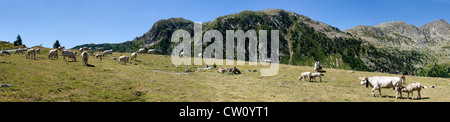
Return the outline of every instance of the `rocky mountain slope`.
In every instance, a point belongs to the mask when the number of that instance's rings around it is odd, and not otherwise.
[[[220,31],[225,36],[226,30],[257,30],[280,30],[280,62],[284,64],[299,65],[312,65],[314,61],[321,61],[326,67],[331,68],[353,69],[358,70],[386,72],[404,74],[414,74],[414,64],[419,64],[427,58],[419,53],[412,51],[399,51],[394,53],[376,48],[371,44],[349,33],[343,32],[337,28],[318,21],[313,20],[305,16],[292,12],[279,9],[269,9],[258,11],[242,11],[242,12],[219,17],[211,21],[203,23],[203,31],[214,29]],[[148,49],[153,48],[160,49],[162,54],[170,54],[172,49],[176,44],[170,42],[171,33],[178,29],[185,29],[193,36],[193,22],[180,18],[171,18],[166,20],[162,20],[155,23],[151,30],[140,37],[136,38],[132,41],[139,42],[143,41]],[[206,47],[208,44],[204,44]]]
[[[280,63],[284,64],[297,65],[312,66],[314,61],[320,61],[325,67],[330,68],[348,69],[357,70],[386,72],[400,74],[416,74],[416,69],[429,59],[426,55],[413,49],[409,50],[402,50],[386,48],[380,48],[374,39],[370,40],[351,31],[343,32],[337,28],[296,13],[279,9],[268,9],[259,11],[242,11],[242,12],[219,17],[211,21],[203,23],[203,32],[213,29],[220,31],[224,37],[226,30],[237,30],[239,29],[244,31],[251,30],[279,30],[280,52]],[[171,18],[156,22],[151,29],[142,36],[136,38],[128,43],[140,44],[147,49],[159,49],[159,54],[169,55],[176,44],[169,41],[173,32],[178,29],[183,29],[189,32],[193,38],[193,22],[182,18]],[[357,26],[361,28],[368,28],[368,34],[377,34],[376,38],[385,36],[384,30],[376,27],[364,26]],[[403,41],[409,37],[399,35],[398,40]],[[203,43],[204,48],[212,43]],[[130,51],[135,51],[139,48],[135,48]],[[270,35],[270,31],[268,31],[267,35]],[[442,33],[436,32],[438,35]],[[246,54],[248,58],[248,50]],[[267,41],[270,42],[270,37]]]
[[[368,41],[378,47],[383,48],[396,48],[402,50],[414,50],[429,54],[428,56],[432,57],[439,62],[448,61],[450,52],[450,25],[446,21],[441,19],[425,24],[420,27],[413,25],[400,21],[395,21],[384,23],[374,26],[358,26],[344,31]]]

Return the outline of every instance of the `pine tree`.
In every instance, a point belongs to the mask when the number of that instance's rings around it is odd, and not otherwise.
[[[57,39],[53,46],[53,48],[57,48],[61,46],[58,40]]]
[[[21,35],[18,35],[16,41],[14,41],[14,46],[17,46],[22,45],[22,40],[20,36]]]

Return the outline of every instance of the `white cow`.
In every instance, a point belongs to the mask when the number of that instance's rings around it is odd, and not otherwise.
[[[120,56],[118,61],[119,65],[122,61],[123,64],[126,64],[128,61],[129,57],[127,56]]]
[[[359,83],[362,85],[366,84],[366,87],[369,87],[368,86],[372,87],[372,94],[375,98],[374,90],[379,90],[379,95],[381,98],[381,88],[394,88],[394,89],[396,92],[396,97],[394,98],[398,99],[398,97],[399,93],[401,98],[401,89],[403,83],[404,85],[404,81],[405,77],[404,76],[398,77],[389,77],[375,76],[373,77],[360,77],[361,82]]]
[[[142,48],[138,50],[138,53],[145,53],[145,48]]]
[[[322,82],[321,77],[325,75],[321,73],[316,73],[318,72],[314,73],[311,73],[311,76],[309,77],[314,78],[315,82],[316,81],[316,77],[319,77],[320,78],[320,82]]]
[[[37,48],[36,51],[36,53],[40,54],[40,48]]]
[[[71,60],[76,62],[76,58],[73,52],[72,52],[68,50],[64,50],[62,53],[63,57],[63,60],[66,61],[65,57],[68,56],[66,57],[71,58],[73,59]]]
[[[36,53],[35,49],[29,49],[27,52],[26,57],[27,59],[31,59],[33,56],[33,59],[35,59]]]
[[[298,81],[301,81],[301,79],[304,79],[305,82],[306,78],[308,78],[308,82],[312,81],[311,80],[311,72],[303,72],[305,73],[301,73],[300,78],[299,76]]]
[[[105,55],[110,54],[112,57],[112,50],[105,50],[103,54],[104,57]]]
[[[88,65],[88,58],[89,56],[87,52],[83,52],[81,55],[83,61],[83,65]]]
[[[56,49],[52,49],[54,50],[50,50],[49,53],[48,58],[52,60],[56,59],[54,58],[58,59],[58,50]]]
[[[61,46],[57,48],[57,50],[62,51],[66,48],[63,46]]]
[[[20,48],[16,50],[14,54],[20,53],[23,54],[24,50],[25,49]]]
[[[146,52],[149,54],[155,54],[156,50],[157,49],[150,49]]]
[[[317,73],[318,72],[322,70],[322,66],[320,66],[320,62],[318,60],[314,65],[314,69]]]
[[[131,60],[136,60],[137,58],[137,53],[132,53],[131,56]]]
[[[104,48],[103,47],[99,47],[98,49],[97,47],[97,51],[104,51]]]

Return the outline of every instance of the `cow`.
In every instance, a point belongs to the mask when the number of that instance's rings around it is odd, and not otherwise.
[[[366,87],[372,87],[372,94],[375,98],[374,90],[379,90],[379,97],[381,97],[381,88],[393,88],[396,92],[396,97],[394,98],[398,99],[398,97],[399,93],[401,98],[401,90],[400,90],[402,86],[405,82],[404,81],[405,77],[404,76],[398,77],[391,77],[379,76],[375,76],[373,77],[360,77],[361,83],[360,81],[360,85],[362,85],[366,84]]]

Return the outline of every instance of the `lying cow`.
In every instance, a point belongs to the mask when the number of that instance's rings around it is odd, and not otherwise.
[[[375,76],[373,77],[360,77],[361,82],[359,83],[362,85],[366,84],[366,87],[370,86],[371,88],[372,86],[372,94],[375,98],[374,90],[379,90],[379,95],[381,98],[381,88],[394,88],[394,89],[396,92],[396,97],[394,98],[398,99],[398,97],[399,93],[401,98],[401,90],[400,90],[402,86],[400,85],[404,84],[404,80],[405,78],[404,76],[398,77],[387,77]]]

